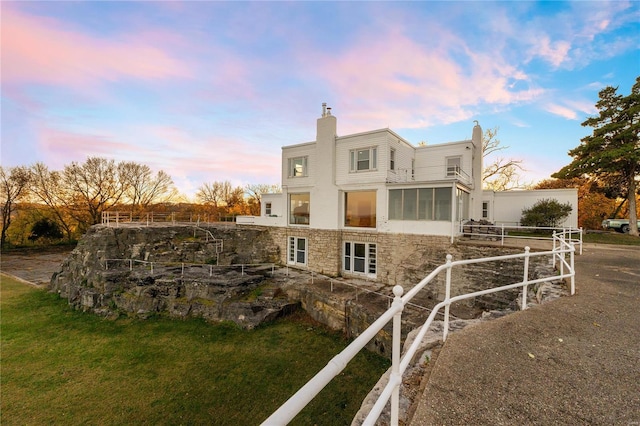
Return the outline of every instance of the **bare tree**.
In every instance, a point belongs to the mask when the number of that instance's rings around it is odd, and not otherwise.
[[[242,208],[245,204],[244,196],[245,190],[241,187],[233,187],[230,182],[227,181],[223,183],[223,201],[227,209],[228,214],[233,210],[243,209]]]
[[[69,213],[71,208],[69,204],[74,199],[62,184],[62,177],[60,172],[56,171],[50,171],[47,166],[42,163],[37,163],[29,168],[31,187],[31,194],[39,201],[45,204],[56,219],[57,223],[62,227],[69,241],[72,241],[74,228],[73,219]]]
[[[224,198],[223,193],[223,182],[214,182],[212,183],[206,183],[201,186],[196,193],[196,200],[200,203],[213,206],[215,210],[220,206],[221,206]]]
[[[496,137],[500,127],[485,130],[483,137],[483,157],[486,161],[489,157],[494,159],[490,162],[485,162],[482,179],[484,189],[490,189],[496,191],[500,191],[518,188],[521,188],[526,185],[520,184],[520,178],[519,171],[523,171],[522,160],[516,160],[512,158],[507,159],[499,156],[494,155],[510,147],[501,145],[501,141]]]
[[[211,206],[213,209],[213,213],[222,215],[235,213],[240,214],[246,213],[247,204],[245,200],[245,189],[239,186],[234,188],[229,181],[221,182],[205,183],[199,188],[196,194],[196,198],[198,202]]]
[[[74,162],[64,168],[62,181],[73,198],[73,202],[68,205],[73,206],[72,215],[84,228],[102,221],[102,212],[118,203],[128,188],[128,184],[119,178],[118,169],[114,161],[96,157],[89,157],[85,163],[81,164]]]
[[[126,187],[125,195],[126,199],[131,205],[133,212],[136,208],[145,209],[151,204],[170,201],[176,195],[177,191],[174,186],[172,178],[168,174],[161,170],[154,175],[149,166],[132,162],[123,162],[118,165],[118,174],[122,182]]]
[[[6,240],[6,234],[9,227],[11,225],[12,215],[15,210],[16,203],[25,196],[28,190],[29,180],[29,174],[27,169],[23,167],[14,167],[7,170],[0,165],[0,201],[2,204],[2,227],[0,239],[0,247],[4,247]]]

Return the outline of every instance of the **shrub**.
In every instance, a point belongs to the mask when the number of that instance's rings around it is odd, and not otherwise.
[[[47,218],[44,218],[39,220],[32,226],[30,234],[28,238],[31,241],[35,241],[40,239],[55,240],[60,239],[64,236],[57,222]]]
[[[557,227],[562,221],[568,217],[572,210],[572,207],[570,203],[561,204],[556,199],[541,199],[530,208],[522,210],[522,216],[520,221],[522,226],[549,227]]]

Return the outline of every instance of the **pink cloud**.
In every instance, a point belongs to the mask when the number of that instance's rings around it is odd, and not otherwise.
[[[133,161],[147,165],[154,170],[162,170],[170,175],[182,193],[191,197],[202,184],[215,181],[229,181],[236,185],[242,186],[248,183],[280,183],[280,151],[269,146],[257,147],[247,142],[227,137],[207,135],[201,138],[179,128],[171,126],[144,126],[119,129],[127,136],[118,136],[107,132],[81,133],[43,126],[38,131],[38,147],[40,157],[45,158],[47,165],[58,170],[74,161],[83,162],[91,155],[121,161]]]
[[[556,68],[569,59],[569,52],[571,48],[571,43],[567,41],[560,41],[552,42],[549,37],[545,35],[537,38],[535,43],[530,50],[530,55],[533,57],[539,57],[548,62]]]
[[[3,83],[32,83],[57,84],[76,87],[103,81],[112,81],[124,78],[151,79],[161,79],[175,77],[187,77],[190,73],[186,66],[151,41],[145,40],[142,34],[130,34],[114,38],[101,38],[84,34],[54,19],[31,16],[9,8],[3,8],[2,29]]]
[[[130,152],[136,148],[112,139],[110,135],[84,134],[48,127],[42,126],[38,128],[38,142],[39,156],[45,158],[48,165],[59,169],[73,161],[83,161],[90,156],[96,156],[109,158],[113,158],[114,154],[120,152]]]
[[[556,104],[549,104],[545,106],[546,110],[551,113],[568,119],[573,120],[577,118],[577,113],[572,109],[568,107],[563,106]]]
[[[450,123],[471,118],[474,114],[476,105],[486,103],[505,106],[515,102],[525,102],[538,98],[543,90],[533,88],[513,89],[514,81],[528,83],[528,77],[518,68],[509,64],[494,52],[483,54],[472,51],[465,42],[444,29],[430,30],[440,36],[428,46],[412,40],[394,28],[381,35],[379,28],[375,37],[364,35],[341,53],[324,56],[319,58],[315,55],[304,59],[309,72],[329,81],[330,86],[341,99],[348,99],[342,106],[349,122],[358,128],[351,128],[347,131],[387,126],[409,128],[422,127],[437,123]],[[460,58],[465,63],[464,67],[459,64]],[[356,116],[348,111],[358,111]]]

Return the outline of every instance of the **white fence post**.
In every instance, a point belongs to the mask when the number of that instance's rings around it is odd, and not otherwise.
[[[391,376],[397,378],[397,383],[393,390],[391,398],[391,415],[390,422],[392,426],[397,426],[399,422],[399,404],[401,377],[400,368],[401,334],[401,319],[403,306],[401,297],[404,293],[403,289],[400,285],[396,285],[393,289],[395,297],[392,305],[400,308],[398,312],[393,316],[392,367]]]
[[[524,283],[522,291],[522,301],[521,310],[525,310],[527,307],[527,300],[528,284],[527,286],[528,281],[529,269],[530,247],[526,246],[525,249],[524,268],[524,272],[523,283]]]
[[[584,254],[583,253],[583,229],[581,226],[579,229],[580,240],[580,255]]]
[[[446,301],[444,317],[443,338],[443,343],[446,339],[448,334],[449,318],[450,305],[449,301],[450,297],[451,283],[452,255],[447,253],[446,258],[446,267],[445,292],[445,303]]]
[[[570,280],[571,284],[571,295],[575,295],[575,265],[574,261],[575,253],[575,245],[571,242],[571,247],[572,249],[570,253],[570,260],[571,276]]]
[[[557,235],[555,230],[554,229],[552,236],[553,246],[552,250],[554,254],[552,256],[552,266],[555,270],[556,264],[556,253],[557,245],[556,247],[557,241]]]

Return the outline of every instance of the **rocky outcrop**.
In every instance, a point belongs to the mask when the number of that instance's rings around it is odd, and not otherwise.
[[[87,233],[51,280],[50,289],[68,299],[71,306],[105,315],[134,314],[142,317],[162,313],[177,317],[197,316],[216,321],[231,320],[244,327],[251,328],[260,323],[297,308],[299,303],[292,301],[279,289],[282,285],[267,264],[277,259],[277,251],[264,231],[247,228],[239,229],[209,227],[205,230],[187,226],[158,226],[150,227],[126,225],[119,227],[94,226]],[[220,252],[220,241],[224,248]]]
[[[319,275],[313,279],[309,272],[276,267],[281,255],[268,228],[213,226],[204,229],[193,226],[155,224],[151,227],[127,224],[117,227],[93,226],[51,279],[50,288],[76,308],[108,316],[125,314],[143,317],[160,314],[181,318],[193,316],[213,321],[232,321],[243,327],[250,328],[301,307],[314,319],[335,329],[342,329],[348,337],[357,337],[390,306],[391,286],[385,283],[366,280],[347,280]],[[409,256],[404,257],[397,278],[407,291],[442,263],[445,249],[455,260],[504,255],[521,251],[496,247],[485,247],[456,244],[443,248],[433,244],[416,244]],[[454,268],[452,296],[522,280],[522,260],[495,262]],[[444,274],[441,274],[411,301],[415,306],[407,306],[403,314],[403,336],[422,324],[432,307],[444,298]],[[462,301],[451,306],[452,319],[470,319],[492,309],[519,309],[520,290]],[[368,344],[367,348],[389,357],[391,353],[391,328],[390,324]],[[530,279],[554,275],[547,259],[531,257]],[[552,284],[529,287],[529,303],[539,302],[548,295],[558,291]]]

